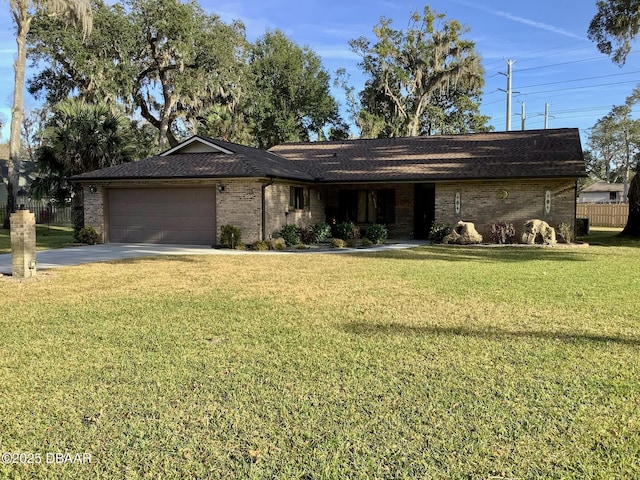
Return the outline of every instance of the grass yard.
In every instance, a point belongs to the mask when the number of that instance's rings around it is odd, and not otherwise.
[[[640,479],[640,243],[628,242],[626,247],[606,246],[583,248],[462,248],[434,246],[396,252],[349,255],[263,255],[157,258],[59,269],[33,282],[0,281],[0,452],[24,452],[41,464],[0,464],[0,478],[197,479],[542,479]],[[91,454],[91,463],[47,464],[47,453]]]
[[[36,246],[37,250],[42,250],[65,247],[73,242],[73,229],[68,227],[56,226],[36,225]],[[11,253],[11,248],[10,231],[5,229],[0,229],[0,254],[7,253]]]

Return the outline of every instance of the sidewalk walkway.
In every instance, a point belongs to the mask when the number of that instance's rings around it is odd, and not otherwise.
[[[323,254],[366,253],[410,248],[425,244],[425,241],[417,241],[410,240],[359,249],[313,249],[292,251],[271,251],[259,252],[248,250],[244,251],[224,249],[216,249],[206,246],[163,245],[149,244],[110,244],[70,247],[40,251],[36,253],[37,266],[38,270],[91,263],[143,257],[166,255],[262,255],[276,254],[281,255],[292,254]],[[0,274],[10,275],[12,270],[11,259],[11,254],[0,254]]]

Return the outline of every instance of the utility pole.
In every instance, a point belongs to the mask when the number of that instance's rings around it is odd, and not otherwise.
[[[549,109],[549,102],[545,103],[544,123],[544,129],[546,130],[548,127]]]
[[[525,103],[523,102],[521,102],[521,114],[520,112],[521,118],[521,130],[524,131],[525,129],[526,120],[525,107]]]
[[[507,78],[507,87],[506,92],[507,96],[506,111],[506,131],[511,131],[511,114],[512,87],[512,66],[515,61],[508,59],[510,60],[506,60],[507,64],[507,74],[500,72],[501,75],[505,75]],[[498,89],[504,91],[506,90]]]

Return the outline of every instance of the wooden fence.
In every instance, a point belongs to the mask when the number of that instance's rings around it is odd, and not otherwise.
[[[614,227],[625,227],[628,216],[628,204],[618,203],[620,204],[606,204],[584,203],[577,203],[577,218],[589,218],[589,222],[590,226]]]
[[[26,205],[26,208],[35,214],[36,222],[38,224],[43,224],[67,226],[71,226],[71,206],[65,206],[63,207],[39,202],[31,202]],[[7,204],[6,203],[0,203],[0,227],[6,215]]]

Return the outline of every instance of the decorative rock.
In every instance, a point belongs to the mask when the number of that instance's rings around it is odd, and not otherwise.
[[[476,231],[474,223],[469,222],[459,221],[453,229],[451,233],[444,237],[443,242],[445,244],[453,243],[462,245],[477,244],[482,243],[483,237]]]
[[[533,245],[537,241],[549,245],[556,244],[556,234],[554,228],[544,221],[537,219],[533,219],[528,221],[524,224],[522,238],[522,243]]]

